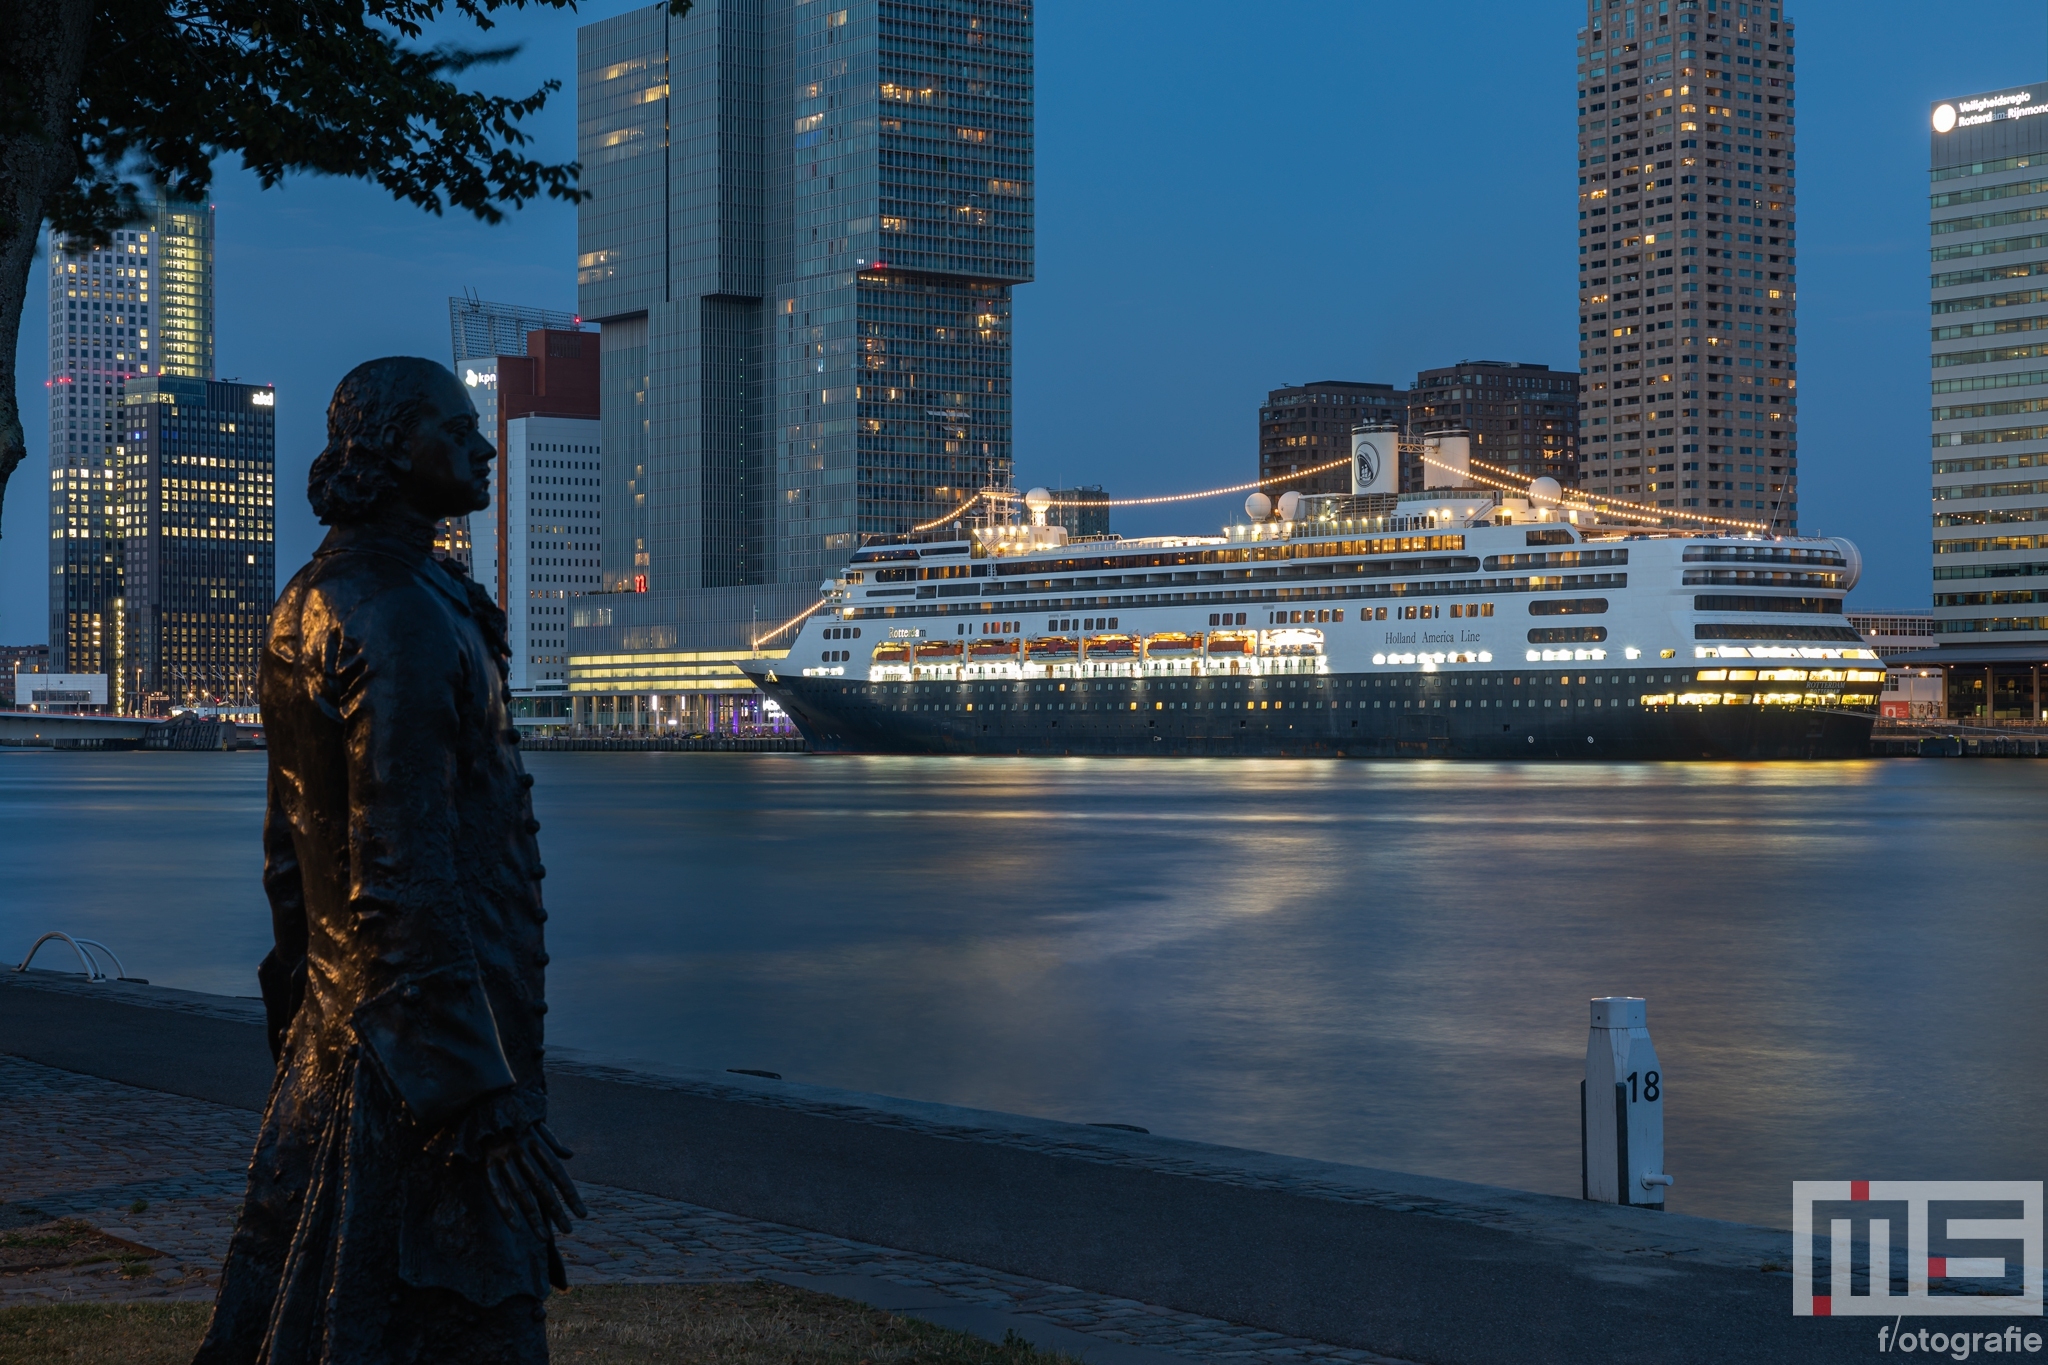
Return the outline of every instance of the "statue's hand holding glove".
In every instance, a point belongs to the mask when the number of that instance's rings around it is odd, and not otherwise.
[[[484,1165],[493,1198],[507,1222],[546,1237],[549,1225],[567,1233],[570,1214],[589,1217],[561,1160],[570,1155],[522,1099],[504,1055],[481,981],[473,967],[454,964],[402,979],[358,1007],[352,1021],[363,1044],[421,1129],[432,1133],[425,1150],[447,1163],[468,1162]]]
[[[494,1201],[507,1222],[546,1236],[550,1226],[565,1234],[571,1230],[570,1216],[590,1217],[562,1160],[574,1155],[557,1140],[545,1123],[531,1117],[515,1093],[507,1091],[481,1098],[431,1140],[428,1149],[448,1161],[473,1161],[483,1166]]]
[[[515,1225],[522,1221],[538,1235],[546,1236],[549,1226],[566,1235],[571,1229],[570,1215],[586,1218],[590,1216],[561,1160],[573,1155],[558,1142],[545,1123],[534,1122],[516,1137],[487,1143],[484,1157],[491,1189],[502,1216]]]

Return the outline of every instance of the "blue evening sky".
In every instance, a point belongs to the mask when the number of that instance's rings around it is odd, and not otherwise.
[[[1584,10],[1572,3],[1447,6],[1311,2],[1139,4],[1044,0],[1037,6],[1037,281],[1016,292],[1016,472],[1020,483],[1099,482],[1121,497],[1223,486],[1256,477],[1256,408],[1268,387],[1326,377],[1407,383],[1418,369],[1473,358],[1576,364],[1575,34]],[[1925,607],[1929,591],[1925,114],[1931,99],[2041,79],[2048,46],[2039,6],[1992,0],[1961,10],[1883,0],[1852,6],[1835,0],[1798,9],[1802,530],[1855,537],[1869,565],[1855,606]],[[335,381],[354,361],[391,352],[449,360],[446,297],[469,287],[487,299],[574,308],[574,210],[543,202],[496,228],[394,205],[372,186],[307,178],[268,193],[225,164],[218,178],[218,373],[278,385],[280,576],[301,564],[320,534],[303,501],[303,474],[322,441],[322,409]],[[0,543],[0,643],[46,640],[46,278],[37,263],[19,349],[30,458],[11,482]],[[508,91],[554,76],[565,86],[534,126],[543,155],[574,157],[574,26],[630,7],[592,2],[578,15],[548,11],[515,15],[499,29],[526,50],[484,79]],[[1238,498],[1117,516],[1120,531],[1214,530]]]

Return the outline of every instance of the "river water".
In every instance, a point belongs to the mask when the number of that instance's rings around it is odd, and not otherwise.
[[[2042,963],[2048,959],[2048,764],[1987,760],[1753,766],[858,758],[760,755],[531,754],[551,916],[550,1041],[621,1060],[773,1070],[797,1080],[1074,1120],[1133,1124],[1176,1136],[1571,1195],[1579,1192],[1577,1094],[1592,995],[1643,995],[1664,1067],[1672,1209],[1786,1226],[1794,1178],[2042,1178],[2048,1078]],[[269,928],[259,883],[263,756],[0,751],[0,960],[12,961],[46,928],[105,939],[136,976],[187,988],[251,996]]]

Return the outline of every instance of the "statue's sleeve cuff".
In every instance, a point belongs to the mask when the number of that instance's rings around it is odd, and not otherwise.
[[[404,1104],[416,1123],[430,1132],[441,1127],[481,1097],[513,1086],[516,1081],[505,1057],[481,978],[470,966],[452,965],[404,978],[360,1005],[351,1018],[357,1036]]]
[[[427,1152],[444,1161],[482,1162],[491,1144],[516,1140],[543,1117],[519,1090],[503,1090],[478,1100],[463,1111],[428,1141]]]

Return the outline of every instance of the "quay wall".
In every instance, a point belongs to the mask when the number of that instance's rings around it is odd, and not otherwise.
[[[580,1178],[890,1247],[907,1249],[1422,1363],[1622,1362],[1833,1361],[1865,1356],[1872,1346],[1857,1325],[1791,1317],[1790,1235],[1781,1231],[1081,1125],[732,1074],[621,1064],[563,1052],[550,1055],[552,1119]],[[0,1050],[68,1070],[255,1111],[264,1107],[272,1073],[256,1001],[34,972],[0,972]]]

